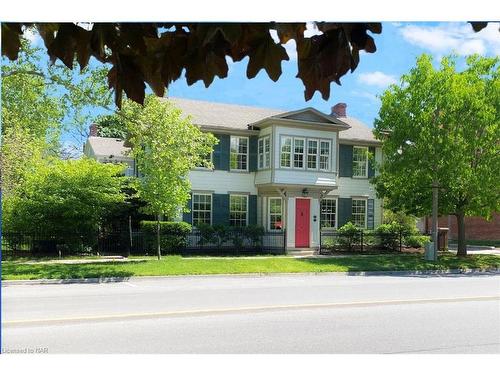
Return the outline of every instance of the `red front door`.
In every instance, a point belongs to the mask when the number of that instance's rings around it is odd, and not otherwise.
[[[310,245],[310,200],[297,198],[296,200],[295,227],[295,247],[309,247]]]

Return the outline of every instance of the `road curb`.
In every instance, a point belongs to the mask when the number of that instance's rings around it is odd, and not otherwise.
[[[226,277],[240,278],[257,277],[304,276],[414,276],[468,274],[500,274],[500,268],[487,268],[483,269],[460,269],[438,270],[391,271],[363,271],[341,272],[332,272],[278,273],[253,273],[231,274],[215,274],[193,275],[176,275],[154,276],[113,277],[73,279],[47,279],[25,280],[1,280],[2,286],[29,285],[48,285],[71,284],[93,284],[119,282],[126,282],[146,280],[153,280],[183,278],[203,278]]]

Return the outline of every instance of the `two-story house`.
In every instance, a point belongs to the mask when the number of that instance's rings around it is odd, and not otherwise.
[[[320,228],[337,228],[350,221],[364,228],[372,229],[380,224],[382,219],[381,200],[376,198],[375,191],[368,179],[375,174],[369,152],[377,162],[381,161],[381,143],[375,139],[371,130],[359,121],[346,115],[346,104],[340,103],[333,107],[331,114],[325,114],[313,108],[309,108],[288,112],[281,110],[251,107],[177,98],[168,98],[172,103],[192,118],[194,124],[200,126],[202,130],[213,133],[219,140],[211,155],[214,169],[198,168],[190,172],[189,177],[192,187],[192,195],[188,204],[190,212],[184,213],[181,219],[195,226],[200,223],[242,226],[253,224],[261,225],[269,231],[286,230],[287,249],[318,247]],[[92,133],[85,147],[85,154],[104,162],[122,161],[129,164],[128,174],[134,170],[133,160],[124,156],[127,149],[119,139],[95,137]]]

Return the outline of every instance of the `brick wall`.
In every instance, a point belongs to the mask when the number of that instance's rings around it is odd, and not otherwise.
[[[490,222],[480,217],[466,217],[465,222],[466,239],[475,240],[500,240],[500,213],[494,213]],[[445,227],[449,228],[449,239],[458,239],[458,230],[456,216],[449,215],[451,216],[443,216],[438,219],[438,227]],[[432,217],[428,217],[424,219],[424,228],[425,232],[430,233],[432,226]]]

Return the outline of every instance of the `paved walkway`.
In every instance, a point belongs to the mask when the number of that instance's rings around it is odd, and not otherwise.
[[[468,254],[477,254],[500,255],[500,249],[499,247],[487,246],[472,246],[468,245],[467,250]],[[453,253],[456,253],[457,249],[457,247],[454,243],[453,245],[449,245],[449,251]]]

